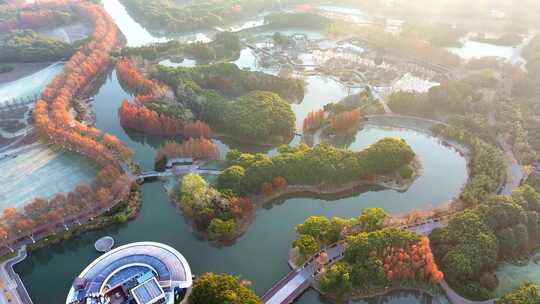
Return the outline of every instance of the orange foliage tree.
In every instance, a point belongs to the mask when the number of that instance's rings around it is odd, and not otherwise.
[[[219,151],[217,146],[211,141],[207,139],[201,138],[196,139],[190,138],[190,139],[180,144],[180,143],[170,141],[165,144],[158,149],[156,157],[156,162],[162,161],[162,160],[167,158],[182,157],[191,157],[195,159],[200,160],[219,159]]]
[[[276,177],[275,177],[272,184],[273,188],[278,191],[283,191],[288,188],[288,183],[286,179],[284,177],[280,176]]]
[[[313,111],[309,112],[306,118],[304,119],[303,124],[303,128],[304,132],[313,132],[319,129],[323,126],[325,119],[325,112],[324,110],[321,110],[317,111]]]
[[[148,101],[156,100],[164,96],[165,92],[164,88],[157,82],[152,80],[146,79],[140,72],[132,61],[128,59],[121,59],[116,64],[116,69],[118,77],[130,90],[136,94],[135,100],[141,104],[143,104]]]
[[[119,139],[112,135],[105,134],[76,120],[71,113],[71,101],[85,92],[96,77],[105,70],[109,63],[111,51],[116,47],[118,35],[116,25],[101,6],[86,2],[74,1],[40,1],[39,6],[53,10],[66,8],[94,22],[94,31],[89,42],[81,46],[64,66],[64,72],[53,79],[44,90],[34,107],[33,116],[36,130],[43,139],[67,149],[86,156],[95,161],[102,169],[94,182],[90,185],[81,185],[67,195],[58,194],[49,200],[36,199],[22,210],[6,209],[0,219],[0,239],[5,246],[35,232],[54,231],[66,224],[98,215],[127,196],[132,181],[122,172],[122,164],[130,158],[132,153]],[[31,17],[25,15],[29,23],[35,22]]]
[[[402,248],[391,247],[384,250],[384,267],[388,281],[403,280],[403,279],[410,280],[429,280],[434,283],[440,283],[444,276],[436,264],[430,247],[429,240],[427,237],[422,237],[419,243],[414,245]]]
[[[336,134],[351,131],[356,131],[362,119],[362,115],[360,109],[353,110],[340,113],[334,116],[330,120],[330,133]]]
[[[211,133],[210,128],[206,123],[199,121],[187,124],[181,120],[168,117],[150,109],[140,105],[131,105],[126,98],[123,102],[119,110],[120,121],[122,126],[152,135],[165,136],[182,136],[186,138],[198,137],[211,138]]]

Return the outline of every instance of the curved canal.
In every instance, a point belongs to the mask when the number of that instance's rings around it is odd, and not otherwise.
[[[206,241],[198,239],[192,232],[191,228],[167,196],[162,183],[145,184],[142,188],[143,204],[141,213],[134,221],[89,233],[59,245],[34,253],[16,268],[35,303],[60,303],[64,301],[72,281],[85,266],[98,256],[93,247],[95,240],[105,235],[113,236],[118,246],[130,242],[151,240],[166,243],[178,249],[189,261],[195,274],[199,274],[208,271],[229,273],[239,275],[253,283],[253,287],[258,294],[262,294],[289,271],[286,261],[290,245],[295,237],[294,226],[312,215],[351,217],[356,216],[366,207],[381,207],[392,213],[400,213],[441,204],[458,195],[467,178],[466,160],[456,151],[428,134],[407,128],[397,128],[374,123],[368,125],[356,135],[349,145],[351,149],[359,150],[383,137],[392,136],[404,137],[418,155],[424,166],[424,172],[408,191],[402,193],[369,189],[345,198],[338,197],[327,200],[312,198],[295,198],[277,202],[257,212],[257,218],[245,234],[232,246],[219,248]],[[116,135],[135,151],[135,158],[143,170],[152,170],[156,147],[164,141],[124,130],[119,123],[117,112],[123,98],[133,97],[121,88],[113,70],[95,96],[93,108],[97,116],[96,127],[102,130]],[[332,80],[315,77],[309,77],[307,95],[302,103],[293,107],[299,125],[309,111],[321,108],[325,104],[347,96],[349,92]],[[390,303],[427,303],[429,297],[424,295],[397,293],[377,298]],[[304,303],[319,303],[317,294],[308,293],[299,302]],[[223,154],[229,146],[218,141]],[[43,282],[55,282],[50,285]]]

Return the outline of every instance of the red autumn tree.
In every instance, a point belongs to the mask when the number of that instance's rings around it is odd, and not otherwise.
[[[330,121],[330,129],[329,131],[333,134],[337,134],[346,133],[352,131],[356,131],[360,124],[362,116],[360,109],[355,109],[355,110],[343,112],[332,117]]]
[[[202,138],[196,139],[190,138],[190,139],[180,144],[180,143],[170,141],[165,144],[158,149],[156,157],[156,162],[161,161],[166,158],[185,157],[191,157],[198,160],[202,160],[219,159],[219,150],[217,146],[211,141],[207,139]]]
[[[273,185],[270,183],[266,182],[262,184],[261,185],[261,190],[260,190],[263,195],[271,195],[274,191]]]
[[[303,128],[304,132],[313,132],[319,129],[323,126],[325,119],[325,112],[324,110],[321,110],[317,111],[313,111],[309,112],[306,118],[304,119],[303,124]]]
[[[275,177],[272,184],[273,184],[273,188],[278,191],[283,191],[288,188],[288,183],[286,179],[284,177],[280,176],[276,177]]]
[[[388,280],[392,281],[399,280],[428,280],[434,283],[440,283],[444,276],[436,264],[429,244],[429,239],[423,236],[420,241],[414,245],[401,248],[392,247],[384,249],[384,267]]]

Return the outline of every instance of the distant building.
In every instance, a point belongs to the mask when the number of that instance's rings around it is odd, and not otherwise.
[[[190,267],[186,260],[178,251],[171,247],[163,244],[152,242],[140,242],[126,245],[117,248],[104,254],[88,265],[74,281],[66,300],[66,304],[163,304],[175,304],[185,302],[185,298],[192,285],[192,277]]]

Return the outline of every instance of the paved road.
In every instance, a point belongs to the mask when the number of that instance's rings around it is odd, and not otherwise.
[[[17,274],[13,271],[12,267],[17,263],[25,259],[26,257],[26,246],[24,246],[18,251],[16,256],[5,261],[0,264],[0,288],[3,290],[0,294],[0,304],[32,304],[32,302],[25,289],[25,288]]]

